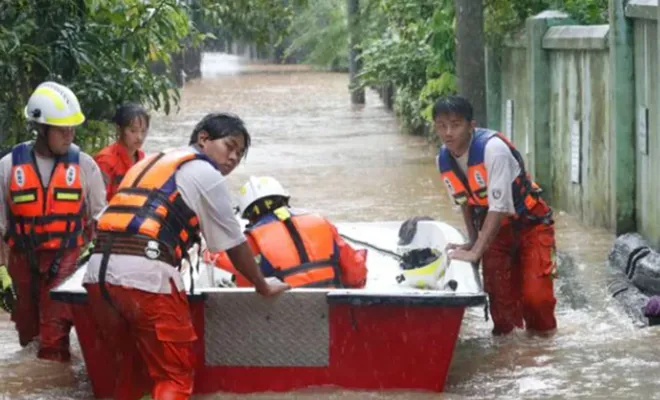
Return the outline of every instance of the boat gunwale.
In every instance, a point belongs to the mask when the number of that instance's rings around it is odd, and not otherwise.
[[[453,307],[472,307],[484,305],[486,301],[486,293],[449,293],[445,291],[435,293],[431,291],[388,293],[381,291],[373,291],[361,289],[348,290],[326,289],[301,289],[295,288],[286,293],[317,292],[327,292],[326,298],[329,305],[338,304],[347,304],[357,306],[384,305],[397,306],[430,306]],[[188,301],[192,302],[205,301],[211,293],[256,293],[253,288],[205,288],[196,293],[187,293]],[[75,304],[87,304],[87,293],[78,291],[74,292],[52,289],[49,294],[52,300]]]

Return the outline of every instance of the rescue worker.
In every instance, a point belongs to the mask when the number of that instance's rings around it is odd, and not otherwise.
[[[245,233],[253,253],[264,275],[268,277],[275,277],[295,287],[337,288],[341,287],[362,288],[366,283],[367,273],[366,264],[367,250],[355,250],[340,237],[336,228],[326,219],[316,214],[297,212],[289,208],[290,195],[277,180],[271,177],[250,177],[248,181],[239,189],[239,211],[241,216],[249,221]],[[237,287],[251,286],[249,280],[236,271],[226,254],[207,254],[205,256],[207,262],[213,262],[215,266],[235,274]]]
[[[95,156],[95,160],[101,169],[106,186],[106,193],[108,202],[113,197],[119,184],[128,170],[137,162],[144,158],[144,153],[141,149],[148,132],[150,121],[150,116],[142,106],[131,103],[120,105],[113,118],[116,128],[116,141],[103,149]]]
[[[256,265],[232,208],[224,177],[234,170],[249,148],[250,136],[241,119],[229,114],[208,114],[195,126],[190,141],[190,146],[163,151],[146,157],[129,170],[108,207],[98,219],[97,240],[83,283],[88,293],[89,304],[104,345],[116,352],[116,377],[114,399],[137,399],[149,392],[154,399],[189,399],[193,390],[193,369],[195,364],[192,344],[198,338],[192,324],[184,283],[178,269],[188,250],[204,236],[207,246],[214,251],[227,251],[234,264],[255,284],[257,292],[264,296],[274,296],[290,287],[282,283],[267,283]]]
[[[475,263],[482,259],[485,291],[489,294],[490,310],[494,325],[493,333],[497,335],[510,333],[515,327],[523,328],[523,322],[528,332],[549,335],[556,330],[555,308],[556,300],[553,293],[555,238],[551,208],[539,197],[540,189],[526,172],[523,159],[512,143],[499,132],[476,127],[471,104],[464,97],[450,96],[437,101],[433,109],[434,128],[443,144],[436,161],[443,181],[456,204],[460,205],[470,239],[467,244],[448,244],[449,258]]]
[[[86,223],[106,205],[105,190],[100,170],[92,157],[82,151],[73,143],[75,127],[86,121],[77,98],[69,88],[54,82],[44,82],[38,86],[29,99],[25,112],[30,131],[37,139],[15,145],[11,152],[0,160],[0,197],[6,203],[0,209],[0,229],[10,248],[8,266],[16,291],[17,299],[12,313],[21,346],[25,346],[38,336],[40,340],[38,358],[66,362],[70,360],[69,337],[72,321],[70,305],[50,300],[49,290],[63,281],[75,271],[79,254],[84,243],[83,233]],[[0,265],[7,265],[4,252],[0,252]]]

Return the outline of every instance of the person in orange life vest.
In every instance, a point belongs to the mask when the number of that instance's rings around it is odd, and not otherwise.
[[[250,222],[245,231],[249,243],[263,273],[266,277],[275,277],[295,287],[342,287],[361,288],[365,286],[367,275],[366,260],[367,250],[355,250],[340,237],[336,228],[326,219],[318,215],[294,211],[289,208],[290,195],[277,180],[271,177],[251,177],[239,190],[239,213]],[[206,261],[211,261],[218,267],[234,274],[237,286],[242,287],[250,286],[250,282],[242,275],[236,271],[231,262],[225,254],[220,253],[211,255],[206,253]]]
[[[52,82],[44,82],[37,87],[29,99],[25,112],[30,131],[37,139],[15,145],[11,152],[0,160],[0,197],[6,203],[0,209],[0,229],[10,248],[8,266],[16,291],[17,299],[12,313],[21,346],[25,346],[36,338],[40,338],[38,358],[64,362],[70,361],[69,338],[72,321],[70,305],[50,300],[49,291],[76,271],[79,254],[84,244],[83,233],[86,221],[91,221],[106,205],[105,190],[100,170],[92,157],[84,153],[73,143],[75,127],[83,123],[85,119],[76,96],[65,86]],[[7,264],[4,255],[0,251],[1,265]]]
[[[557,325],[554,313],[556,302],[553,291],[555,236],[551,209],[539,196],[540,189],[526,173],[523,159],[510,141],[498,132],[475,127],[472,105],[460,96],[450,96],[437,101],[433,109],[434,128],[443,143],[436,161],[443,181],[454,200],[461,207],[470,240],[467,244],[448,244],[449,258],[476,263],[482,260],[485,291],[489,294],[491,316],[494,323],[493,334],[507,334],[517,327],[522,328],[524,323],[528,332],[546,335],[553,333]]]
[[[137,162],[144,158],[144,153],[141,149],[148,132],[150,121],[150,116],[144,108],[136,104],[129,103],[119,106],[113,118],[116,128],[117,141],[99,151],[95,156],[95,160],[101,169],[106,186],[106,193],[108,202],[113,197],[119,184],[128,170]]]
[[[213,113],[206,116],[194,127],[189,146],[166,150],[146,157],[129,170],[107,208],[99,218],[97,226],[97,242],[82,281],[88,293],[88,303],[99,333],[99,340],[115,351],[117,376],[114,399],[137,399],[150,392],[154,399],[188,399],[193,392],[194,342],[197,338],[193,327],[184,285],[178,268],[192,246],[200,242],[202,234],[208,247],[213,251],[226,251],[234,264],[255,286],[257,292],[264,296],[274,296],[290,287],[282,282],[267,283],[253,258],[238,221],[234,216],[225,176],[232,172],[246,153],[250,143],[250,137],[241,119],[233,115]]]

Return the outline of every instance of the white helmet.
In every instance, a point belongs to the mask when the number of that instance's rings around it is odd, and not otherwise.
[[[266,176],[257,177],[251,176],[248,180],[239,190],[239,212],[242,217],[245,217],[245,211],[258,200],[273,196],[279,196],[287,199],[291,198],[289,194],[278,181],[274,178]]]
[[[57,83],[48,81],[40,84],[35,90],[29,99],[25,111],[25,115],[28,121],[33,121],[37,123],[54,126],[62,126],[69,127],[81,125],[85,121],[85,117],[82,112],[78,99],[70,89]]]

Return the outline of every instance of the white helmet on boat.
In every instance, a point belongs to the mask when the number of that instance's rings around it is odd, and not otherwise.
[[[264,212],[258,208],[253,210],[259,200],[266,200],[270,198],[282,198],[288,201],[290,195],[276,179],[268,176],[263,176],[257,177],[251,176],[248,180],[239,190],[239,213],[243,218],[247,218],[248,214],[254,211],[258,214]]]
[[[81,110],[79,102],[76,96],[69,88],[54,82],[48,81],[40,84],[35,90],[30,97],[24,111],[27,120],[41,124],[54,126],[71,127],[80,125],[85,121],[85,117]]]
[[[424,249],[417,249],[410,251],[403,255],[401,266],[402,272],[396,279],[399,284],[413,288],[424,289],[438,289],[438,281],[444,277],[447,266],[447,259],[444,253],[434,249],[426,248]]]

